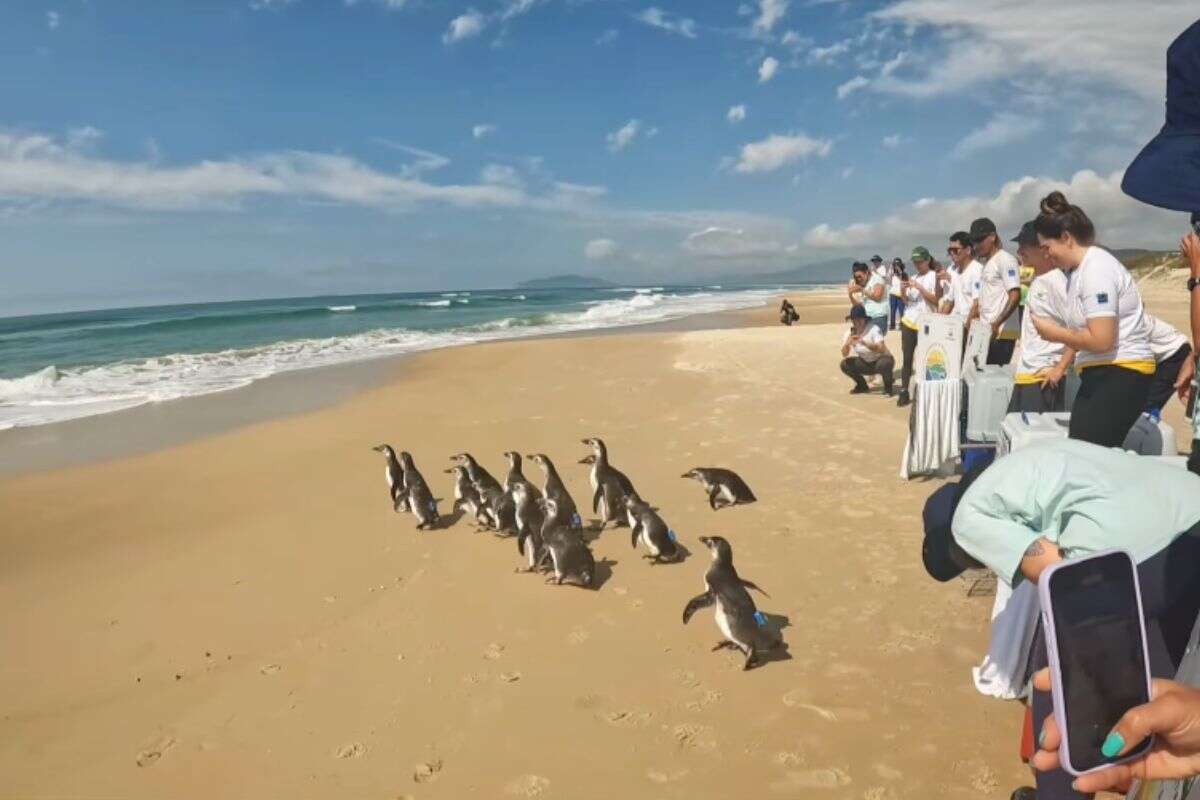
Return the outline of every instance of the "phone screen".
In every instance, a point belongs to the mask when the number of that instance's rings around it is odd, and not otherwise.
[[[1100,748],[1112,728],[1130,708],[1148,702],[1146,661],[1131,559],[1120,552],[1059,569],[1050,576],[1050,590],[1061,673],[1070,762],[1076,771],[1086,771],[1115,761],[1104,756]],[[1148,741],[1131,753],[1150,745]]]

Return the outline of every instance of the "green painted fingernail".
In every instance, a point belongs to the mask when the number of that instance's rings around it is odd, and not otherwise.
[[[1046,732],[1044,727],[1038,735],[1038,744],[1039,748],[1043,748],[1046,736]]]
[[[1101,750],[1105,757],[1112,758],[1116,756],[1124,749],[1125,741],[1120,733],[1113,731],[1108,735],[1103,744]]]

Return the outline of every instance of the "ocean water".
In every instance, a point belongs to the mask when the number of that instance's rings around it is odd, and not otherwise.
[[[239,388],[276,373],[484,341],[648,323],[704,313],[762,305],[778,295],[780,287],[740,288],[668,286],[612,289],[500,290],[320,297],[149,307],[0,318],[0,430],[101,414],[149,403]]]

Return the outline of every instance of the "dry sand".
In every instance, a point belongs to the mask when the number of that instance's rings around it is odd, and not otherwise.
[[[920,567],[920,508],[931,485],[897,478],[906,414],[879,395],[852,398],[834,363],[845,301],[833,295],[797,303],[808,324],[498,343],[426,354],[399,364],[397,379],[326,409],[254,425],[149,454],[10,478],[0,484],[0,643],[0,797],[76,797],[637,798],[813,797],[860,798],[1004,797],[1029,776],[1016,759],[1020,707],[979,697],[968,671],[986,649],[989,598],[967,597],[965,583],[934,584]],[[544,452],[554,458],[582,509],[590,498],[580,438],[596,435],[693,552],[683,564],[650,567],[630,545],[628,529],[606,530],[592,546],[605,578],[597,591],[551,586],[522,573],[515,543],[458,524],[423,534],[389,505],[377,442],[408,449],[441,497],[449,497],[448,455],[468,449],[499,475],[502,451]],[[708,610],[681,624],[682,606],[701,589],[707,558],[696,538],[709,533],[730,539],[739,571],[771,593],[759,607],[788,619],[789,658],[743,673],[739,654],[709,650],[720,637]],[[739,470],[760,497],[758,504],[712,512],[699,486],[678,476],[697,464]],[[738,316],[740,322],[774,322],[774,308]]]

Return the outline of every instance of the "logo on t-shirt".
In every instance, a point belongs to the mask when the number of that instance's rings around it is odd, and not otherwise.
[[[1096,299],[1099,304],[1107,304],[1109,301],[1109,294],[1105,292],[1101,292],[1096,295]]]
[[[1008,276],[1011,277],[1017,277],[1017,271],[1014,269],[1009,269],[1008,272]]]

